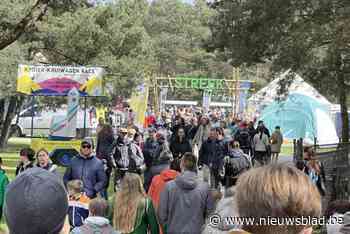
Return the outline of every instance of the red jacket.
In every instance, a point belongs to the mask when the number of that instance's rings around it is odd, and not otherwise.
[[[152,200],[155,210],[158,210],[159,202],[160,198],[160,194],[163,190],[166,184],[166,182],[173,180],[174,180],[179,173],[177,171],[169,169],[168,169],[161,171],[161,174],[154,177],[153,176],[152,182],[149,189],[148,194]]]

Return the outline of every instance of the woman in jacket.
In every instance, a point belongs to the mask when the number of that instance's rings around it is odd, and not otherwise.
[[[107,177],[107,183],[101,194],[105,199],[108,199],[108,195],[107,192],[109,185],[110,178],[113,166],[112,156],[110,155],[112,154],[114,139],[115,141],[113,130],[111,126],[107,124],[103,124],[99,132],[98,133],[97,138],[96,157],[102,161],[104,165],[105,172]]]
[[[49,154],[47,150],[42,148],[38,151],[36,156],[37,160],[37,167],[39,167],[43,169],[47,170],[57,175],[59,175],[58,171],[57,170],[57,165],[54,165],[51,161],[49,157]]]
[[[283,143],[283,136],[280,130],[280,127],[278,126],[276,126],[275,130],[271,136],[270,140],[271,144],[271,148],[272,162],[277,162],[278,160],[279,153],[281,152],[281,147]]]
[[[174,140],[171,142],[170,147],[170,151],[172,152],[174,161],[173,162],[175,170],[179,171],[180,172],[181,171],[180,166],[180,160],[182,156],[183,155],[187,152],[192,152],[192,148],[189,142],[186,138],[186,136],[184,128],[183,129],[182,127],[178,129],[177,134]]]
[[[35,152],[33,149],[29,148],[23,148],[20,152],[20,161],[16,168],[16,172],[15,174],[16,176],[23,172],[24,171],[30,168],[33,168],[34,166],[35,156]]]
[[[200,149],[203,143],[208,139],[211,128],[210,122],[207,116],[202,116],[200,120],[200,124],[192,141],[192,146],[193,146],[197,145],[198,149]]]
[[[134,173],[126,173],[124,177],[121,182],[121,189],[117,191],[115,198],[114,207],[113,224],[114,228],[122,233],[144,234],[149,232],[151,234],[159,234],[159,227],[156,215],[151,199],[147,197],[143,188],[140,176]]]
[[[254,152],[255,150],[254,157],[254,162],[257,161],[262,165],[264,165],[268,163],[268,156],[269,140],[268,136],[264,133],[264,128],[260,127],[258,129],[258,133],[254,136],[253,140]]]

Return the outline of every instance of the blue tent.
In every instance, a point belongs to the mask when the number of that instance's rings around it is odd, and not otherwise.
[[[322,123],[319,121],[330,123],[327,119],[327,106],[313,98],[299,93],[295,93],[288,95],[286,99],[281,101],[276,101],[264,108],[259,119],[263,120],[267,128],[272,132],[276,126],[280,126],[282,130],[283,134],[286,139],[293,139],[304,138],[312,143],[315,137],[319,138],[320,132],[318,128]],[[323,114],[318,114],[323,111]]]

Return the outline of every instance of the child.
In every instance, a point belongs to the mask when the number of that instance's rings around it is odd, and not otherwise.
[[[68,211],[69,221],[72,229],[83,225],[83,221],[87,218],[89,214],[89,210],[88,208],[90,200],[83,192],[83,182],[80,180],[73,180],[69,182],[68,181],[67,188],[69,196],[69,207]]]
[[[23,172],[24,171],[30,168],[34,167],[35,156],[35,152],[33,149],[29,148],[23,148],[20,152],[20,163],[17,165],[16,170],[16,176]]]
[[[1,221],[3,208],[5,194],[6,186],[8,185],[9,181],[9,180],[6,174],[5,175],[5,170],[2,169],[2,164],[3,166],[2,159],[0,156],[0,219]]]

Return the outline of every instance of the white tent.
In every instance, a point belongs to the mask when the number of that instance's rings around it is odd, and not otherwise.
[[[267,105],[273,102],[278,97],[278,93],[279,85],[282,80],[286,79],[286,76],[290,74],[290,70],[287,71],[271,82],[266,86],[260,90],[250,98],[248,99],[248,103],[253,103],[259,105]],[[305,95],[313,98],[317,100],[321,103],[326,105],[330,108],[332,104],[313,87],[302,79],[298,74],[294,74],[294,78],[289,86],[288,91],[290,93],[296,93]]]
[[[309,111],[309,116],[314,116],[314,123],[311,125],[314,126],[314,133],[317,138],[319,144],[328,144],[337,143],[339,139],[337,135],[335,125],[330,115],[332,104],[315,89],[301,78],[298,74],[294,74],[294,78],[288,88],[288,97],[286,100],[290,103],[294,96],[300,97],[304,96],[310,98],[312,105],[316,105],[311,108],[301,109],[303,105],[297,105],[292,108],[296,108],[300,107],[299,109],[295,109],[295,112],[302,111]],[[291,72],[289,70],[271,82],[265,87],[259,91],[248,100],[249,105],[253,106],[259,114],[262,113],[260,118],[271,125],[282,125],[282,130],[285,124],[285,133],[287,139],[288,131],[295,131],[297,127],[293,127],[289,123],[288,127],[286,121],[289,112],[289,119],[293,112],[286,106],[276,104],[276,100],[278,96],[279,83]],[[307,139],[312,141],[312,136],[300,136]],[[303,118],[300,116],[299,124],[303,123]],[[319,104],[323,107],[322,109],[316,108]],[[273,130],[274,126],[269,126],[270,130]],[[269,113],[265,112],[269,109]],[[292,121],[291,119],[287,121]]]

